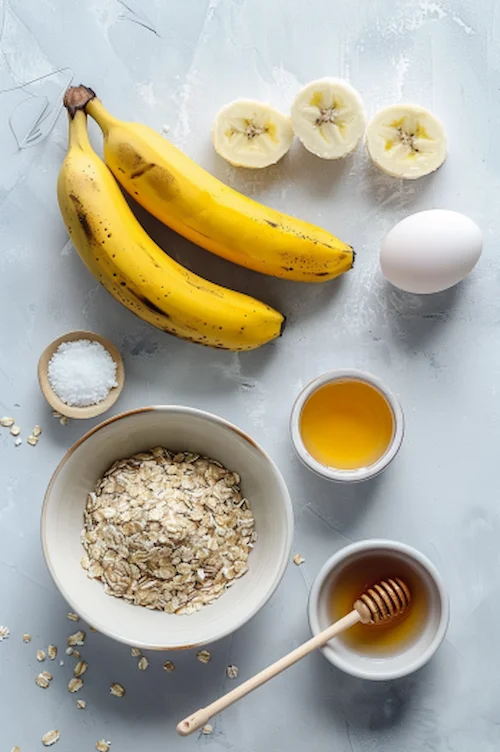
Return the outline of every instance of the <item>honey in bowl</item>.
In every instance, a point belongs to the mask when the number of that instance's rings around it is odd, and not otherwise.
[[[405,649],[416,640],[423,630],[428,619],[429,607],[429,594],[425,584],[413,568],[398,557],[387,554],[370,553],[346,564],[331,583],[328,598],[329,616],[333,622],[350,612],[357,598],[378,582],[397,577],[404,581],[409,588],[411,597],[409,606],[402,614],[387,622],[380,624],[356,624],[337,639],[352,649],[369,656],[380,657],[396,654]]]
[[[317,389],[306,401],[300,414],[300,430],[303,443],[310,455],[318,462],[328,467],[344,470],[353,470],[368,467],[376,462],[383,456],[389,447],[394,436],[394,417],[392,409],[383,394],[376,388],[367,382],[357,379],[339,379]]]

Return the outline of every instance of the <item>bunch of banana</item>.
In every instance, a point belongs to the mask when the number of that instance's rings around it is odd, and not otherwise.
[[[90,88],[78,87],[86,112],[96,120],[103,132],[105,161],[119,183],[134,199],[158,219],[180,234],[202,247],[232,262],[265,274],[302,282],[325,282],[351,269],[354,259],[354,251],[327,231],[257,203],[227,186],[208,173],[156,132],[144,125],[120,121],[111,115]],[[287,124],[281,122],[272,126],[287,129]]]
[[[283,316],[268,306],[250,297],[213,284],[193,274],[175,262],[147,235],[133,215],[110,171],[93,150],[88,139],[86,117],[83,109],[87,95],[79,87],[68,90],[65,99],[70,124],[69,147],[58,178],[58,199],[63,218],[74,245],[88,267],[110,293],[129,309],[154,326],[179,337],[214,347],[238,351],[253,349],[280,336],[284,321]]]

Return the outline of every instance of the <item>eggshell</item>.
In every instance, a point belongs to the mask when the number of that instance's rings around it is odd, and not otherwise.
[[[449,288],[462,281],[473,269],[480,257],[482,249],[482,233],[478,226],[468,217],[460,213],[448,210],[434,209],[413,214],[396,224],[383,240],[380,255],[380,263],[383,274],[393,285],[405,291],[420,294],[427,294],[439,292]]]

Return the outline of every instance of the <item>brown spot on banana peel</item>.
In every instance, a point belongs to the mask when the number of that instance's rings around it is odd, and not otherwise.
[[[83,206],[79,198],[75,195],[72,192],[69,197],[73,204],[80,224],[88,240],[90,241],[94,239],[94,235],[90,224],[84,211]]]
[[[140,177],[156,167],[155,163],[150,163],[143,166],[142,166],[138,169],[132,173],[131,172],[130,178],[133,179]]]

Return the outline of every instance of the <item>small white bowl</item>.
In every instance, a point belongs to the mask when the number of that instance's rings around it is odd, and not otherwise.
[[[70,449],[57,468],[49,484],[44,500],[41,525],[43,550],[49,570],[57,586],[74,611],[99,631],[124,643],[146,649],[170,650],[194,647],[220,639],[242,626],[263,607],[279,584],[289,560],[293,533],[293,513],[289,494],[281,474],[271,459],[250,437],[222,418],[193,408],[177,406],[163,406],[138,409],[113,417],[91,430]],[[255,517],[258,539],[249,558],[249,571],[213,603],[190,615],[173,615],[130,604],[105,593],[102,583],[88,578],[80,563],[84,551],[80,538],[87,495],[93,490],[97,480],[115,461],[156,446],[196,452],[218,460],[224,465],[240,474],[243,492],[248,499]]]
[[[344,483],[349,483],[365,481],[371,479],[381,473],[390,464],[397,454],[400,448],[404,433],[404,416],[400,405],[397,399],[389,389],[376,377],[360,370],[352,369],[343,369],[326,372],[313,380],[301,391],[292,409],[290,424],[290,429],[293,446],[302,462],[311,470],[327,480]],[[307,450],[302,439],[300,428],[301,413],[307,400],[319,389],[333,382],[346,380],[361,381],[375,388],[385,399],[392,412],[394,428],[391,441],[385,453],[375,462],[369,466],[348,470],[340,469],[328,466],[316,460]]]
[[[426,621],[413,640],[392,655],[369,655],[359,652],[338,637],[320,649],[329,662],[345,672],[358,678],[379,681],[400,678],[416,671],[429,661],[444,639],[449,624],[449,601],[440,574],[432,563],[417,550],[403,543],[387,540],[371,539],[348,545],[332,556],[321,569],[313,584],[310,595],[308,609],[309,622],[313,635],[318,634],[331,623],[328,606],[331,589],[346,567],[363,557],[375,554],[389,555],[409,566],[426,589],[429,607]]]

